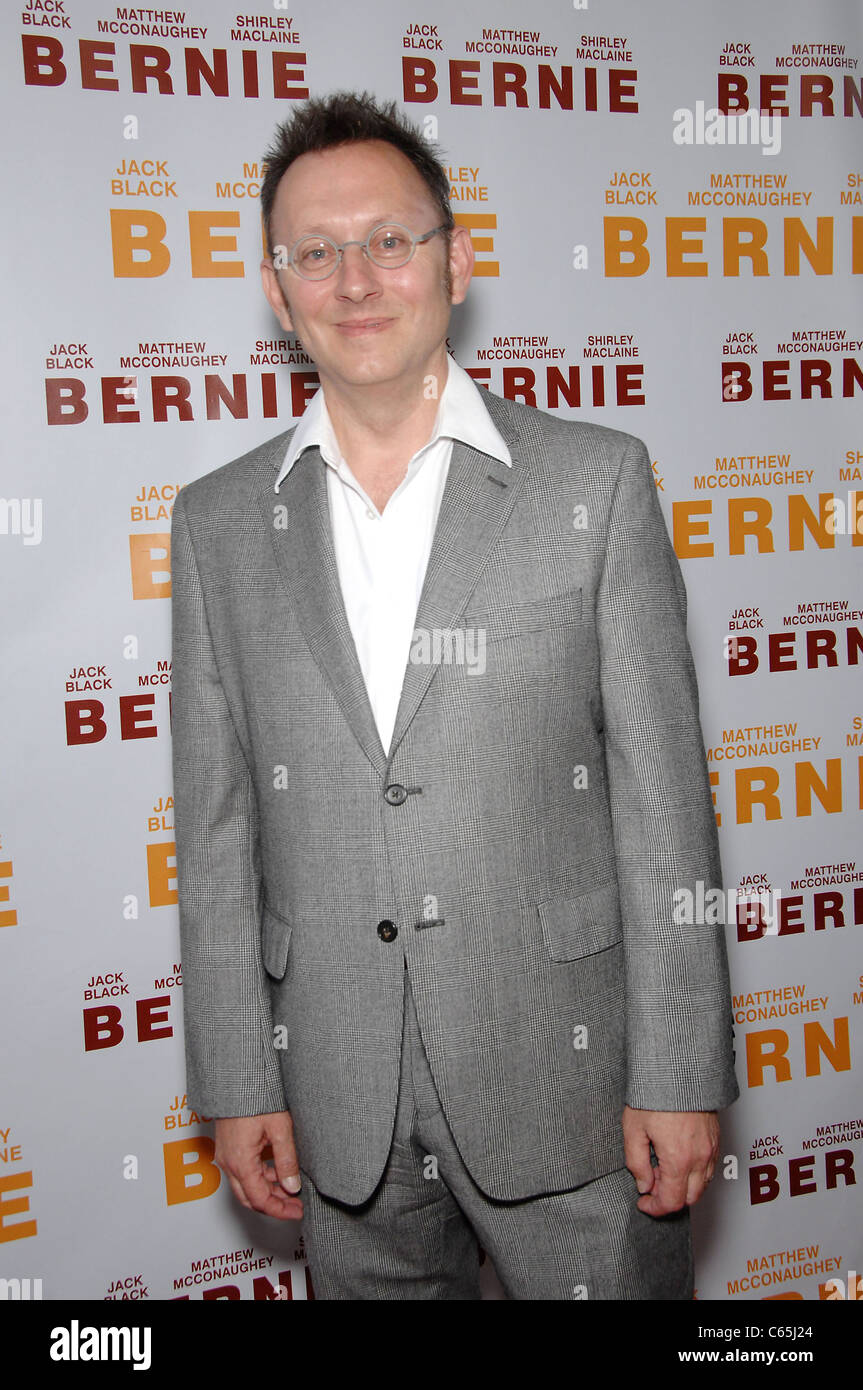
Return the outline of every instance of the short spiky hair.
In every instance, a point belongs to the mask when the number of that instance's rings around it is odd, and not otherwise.
[[[312,98],[294,111],[291,117],[277,128],[272,145],[264,157],[266,172],[261,185],[260,198],[268,253],[272,254],[271,218],[277,187],[282,177],[293,162],[302,155],[350,143],[377,140],[390,143],[408,158],[426,184],[441,213],[441,222],[449,230],[455,225],[449,202],[449,182],[446,171],[430,145],[423,139],[417,130],[397,109],[395,102],[379,102],[369,93],[336,92],[325,98]]]

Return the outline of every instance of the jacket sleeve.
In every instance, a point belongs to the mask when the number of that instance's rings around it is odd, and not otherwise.
[[[730,1104],[739,1093],[733,1066],[731,1005],[723,913],[716,924],[675,924],[675,893],[685,888],[694,895],[700,880],[706,892],[721,885],[718,839],[699,718],[695,669],[686,636],[686,596],[682,577],[661,512],[647,450],[640,440],[628,437],[611,505],[606,550],[597,603],[606,758],[625,951],[627,1007],[627,1103],[634,1108],[664,1110],[715,1110]]]
[[[172,523],[172,708],[174,795],[188,1097],[193,1108],[209,1116],[243,1116],[285,1110],[285,1098],[273,1038],[268,993],[261,960],[260,927],[260,878],[256,797],[250,770],[238,737],[220,675],[182,491],[175,502]]]

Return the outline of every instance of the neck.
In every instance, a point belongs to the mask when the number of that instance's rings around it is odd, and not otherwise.
[[[410,459],[430,438],[448,371],[446,352],[443,347],[427,365],[425,372],[409,382],[402,378],[377,386],[372,390],[365,386],[345,389],[342,384],[337,390],[323,378],[322,383],[326,405],[341,452],[359,481],[384,474],[403,477]],[[430,377],[435,379],[438,388],[431,394],[428,389]]]

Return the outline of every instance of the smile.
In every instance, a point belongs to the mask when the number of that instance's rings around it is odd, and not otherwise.
[[[337,323],[336,328],[341,332],[349,336],[359,336],[380,331],[388,327],[394,321],[389,318],[378,318],[359,321],[348,321]]]

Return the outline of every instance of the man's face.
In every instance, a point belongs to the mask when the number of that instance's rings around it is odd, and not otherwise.
[[[275,272],[270,261],[261,262],[264,291],[284,330],[296,333],[318,367],[323,384],[346,388],[392,384],[400,380],[413,385],[440,361],[452,304],[464,300],[474,258],[467,230],[454,229],[448,254],[443,232],[416,247],[411,261],[395,270],[374,265],[359,246],[347,246],[337,270],[324,281],[303,280],[291,267]],[[381,222],[399,222],[417,236],[440,224],[441,213],[423,180],[403,153],[385,142],[369,141],[303,155],[290,166],[278,185],[271,218],[273,244],[291,249],[306,234],[325,234],[338,244],[363,239]]]

